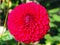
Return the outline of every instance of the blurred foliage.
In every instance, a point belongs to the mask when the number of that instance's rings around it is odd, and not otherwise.
[[[9,32],[7,30],[2,36],[2,38],[0,35],[0,39],[3,41],[9,40],[13,39]]]
[[[60,0],[37,0],[39,3],[46,7],[47,10],[49,14],[50,22],[50,29],[44,38],[40,40],[39,44],[36,45],[60,45]],[[3,35],[4,36],[0,37],[0,43],[3,43],[2,44],[3,45],[17,45],[17,43],[12,37],[9,32],[10,31],[6,31]],[[3,20],[1,21],[0,22],[1,24],[0,25],[3,25],[5,19],[8,6],[8,0],[5,1],[5,2],[1,0],[0,7],[0,20]],[[10,0],[9,3],[9,10],[13,9],[14,7],[22,3],[21,2],[20,0]],[[4,14],[4,10],[6,10],[5,12]],[[1,45],[1,44],[0,44],[0,45]]]

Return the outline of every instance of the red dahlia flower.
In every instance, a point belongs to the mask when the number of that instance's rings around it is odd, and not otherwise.
[[[14,37],[16,40],[22,42],[26,44],[31,43],[38,41],[44,37],[44,36],[47,32],[49,28],[49,21],[48,14],[46,10],[42,5],[34,3],[35,2],[29,2],[31,3],[22,4],[14,8],[8,16],[7,25],[10,32]]]

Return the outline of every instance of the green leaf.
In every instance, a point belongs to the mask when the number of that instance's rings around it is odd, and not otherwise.
[[[4,9],[5,7],[5,2],[4,2],[0,5],[1,7],[0,8]]]
[[[55,36],[52,38],[56,41],[59,41],[60,43],[60,36]]]
[[[50,27],[55,27],[57,26],[53,23],[50,23]]]
[[[53,42],[54,41],[52,37],[51,38],[50,34],[47,34],[45,37],[46,41],[49,42]]]
[[[48,10],[49,13],[55,13],[59,11],[60,9],[60,8],[56,8],[54,9]]]
[[[10,31],[6,31],[2,36],[3,37],[0,37],[1,40],[2,38],[2,41],[5,41],[13,39],[13,38],[9,32]]]
[[[59,16],[55,14],[56,15],[53,15],[54,20],[56,21],[60,21],[60,16]]]

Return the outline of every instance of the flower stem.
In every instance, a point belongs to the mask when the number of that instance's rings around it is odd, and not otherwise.
[[[18,42],[18,45],[20,45],[20,42]]]
[[[27,44],[22,43],[22,45],[35,45],[33,43]]]

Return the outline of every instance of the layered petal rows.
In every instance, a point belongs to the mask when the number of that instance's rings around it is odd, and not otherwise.
[[[14,8],[8,16],[7,25],[10,32],[14,37],[16,40],[22,42],[26,44],[31,43],[38,41],[43,38],[46,33],[48,32],[49,28],[49,19],[48,14],[45,8],[45,7],[42,6],[42,5],[34,3],[35,2],[31,2],[29,3],[25,3],[18,6]]]

